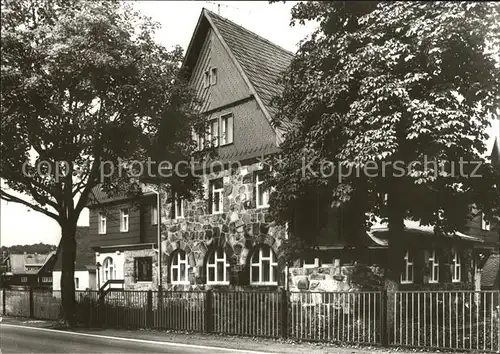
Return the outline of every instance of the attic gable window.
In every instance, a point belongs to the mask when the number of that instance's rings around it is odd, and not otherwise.
[[[208,69],[204,71],[203,78],[203,88],[208,88],[208,87],[216,85],[217,81],[217,72],[218,72],[217,68],[213,67],[209,67]]]

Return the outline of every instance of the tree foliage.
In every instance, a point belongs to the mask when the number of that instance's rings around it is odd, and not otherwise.
[[[279,108],[274,124],[286,131],[281,157],[273,164],[276,173],[270,184],[276,188],[270,203],[275,219],[284,222],[293,220],[293,215],[305,209],[317,214],[320,227],[328,221],[322,216],[329,207],[347,208],[349,216],[343,221],[352,226],[369,227],[373,219],[364,215],[380,217],[389,223],[392,245],[396,245],[404,227],[403,220],[409,218],[434,227],[438,233],[451,233],[464,227],[472,204],[478,205],[491,217],[498,214],[499,193],[494,169],[485,162],[476,172],[476,164],[463,165],[463,173],[458,172],[460,161],[484,161],[486,130],[492,117],[497,117],[500,98],[500,67],[498,62],[500,6],[491,2],[309,2],[299,2],[292,10],[292,25],[313,20],[318,22],[317,31],[301,42],[300,48],[283,78],[284,92],[276,101]],[[311,211],[311,202],[318,203],[318,198],[311,200],[312,190],[321,194],[319,207]],[[314,233],[298,230],[296,238],[311,238]],[[325,161],[331,162],[336,169],[333,174],[329,174]],[[311,167],[304,174],[304,160]],[[387,206],[383,197],[384,193],[388,195]],[[404,173],[398,171],[397,166],[404,167]],[[471,178],[473,172],[482,178]],[[338,170],[344,174],[340,180]],[[354,229],[349,236],[357,234]]]
[[[183,53],[179,46],[170,50],[156,43],[153,38],[159,25],[134,11],[132,6],[122,4],[116,1],[96,2],[78,1],[22,1],[2,0],[1,123],[2,137],[0,145],[0,176],[5,183],[0,190],[1,198],[26,205],[56,220],[62,228],[63,273],[62,278],[63,304],[66,320],[72,322],[74,310],[74,271],[76,223],[82,210],[92,198],[93,188],[99,184],[108,194],[141,192],[136,175],[148,173],[144,166],[133,161],[145,162],[147,156],[156,161],[160,156],[173,162],[190,155],[194,147],[192,128],[202,124],[190,91],[180,71]],[[179,185],[188,184],[185,193],[197,186],[195,181],[173,179]]]

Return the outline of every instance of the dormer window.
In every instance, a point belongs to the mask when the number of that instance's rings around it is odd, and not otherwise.
[[[481,230],[486,231],[490,231],[490,224],[485,218],[485,214],[483,213],[481,213]]]

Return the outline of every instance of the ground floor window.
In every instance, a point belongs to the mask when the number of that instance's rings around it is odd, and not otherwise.
[[[264,245],[257,248],[252,255],[250,263],[250,276],[251,284],[256,285],[277,285],[278,273],[278,266],[275,255],[272,249],[268,245]]]
[[[103,265],[103,278],[104,282],[116,278],[116,271],[113,263],[113,259],[110,257],[108,257],[104,260]]]
[[[229,278],[228,274],[229,268],[229,264],[227,261],[225,252],[221,248],[211,253],[208,258],[206,267],[207,273],[207,284],[229,284]]]
[[[138,257],[134,259],[134,263],[136,279],[138,281],[152,281],[152,257]]]
[[[414,279],[414,260],[413,255],[411,251],[407,250],[405,254],[404,261],[404,266],[403,270],[401,274],[401,284],[409,284],[413,283]]]
[[[454,249],[452,255],[452,282],[460,282],[461,280],[461,259],[459,254],[457,250]]]
[[[170,267],[170,275],[172,284],[188,284],[188,267],[187,256],[184,250],[177,250],[172,253]]]

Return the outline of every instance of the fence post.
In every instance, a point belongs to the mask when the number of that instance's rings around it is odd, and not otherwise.
[[[205,329],[206,333],[211,333],[213,330],[213,314],[212,309],[213,297],[213,293],[212,289],[210,289],[206,291],[205,307],[204,311],[205,313]]]
[[[387,308],[388,298],[388,293],[387,289],[385,289],[381,291],[380,296],[381,296],[380,303],[380,334],[381,338],[380,338],[382,346],[388,346],[389,342],[388,321],[390,317],[391,316],[387,316],[388,306]]]
[[[288,331],[289,327],[288,325],[289,299],[289,292],[284,288],[283,287],[281,293],[282,301],[281,316],[282,324],[281,322],[282,328],[281,330],[282,334],[282,338],[286,339],[287,337],[288,339]]]
[[[153,326],[153,305],[152,296],[152,292],[153,291],[149,290],[147,292],[147,305],[146,320],[146,324],[148,328],[154,327]]]
[[[3,315],[6,316],[6,289],[2,289],[2,303],[3,311]]]
[[[34,318],[34,303],[33,292],[33,288],[30,287],[29,290],[29,316],[30,318]]]

